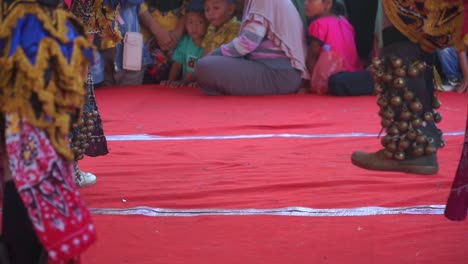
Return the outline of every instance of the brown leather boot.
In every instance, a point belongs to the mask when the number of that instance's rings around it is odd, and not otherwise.
[[[436,154],[429,155],[418,157],[408,157],[406,160],[400,161],[393,159],[388,159],[384,154],[384,150],[381,150],[374,153],[358,152],[353,152],[351,159],[352,163],[357,166],[368,170],[383,171],[389,171],[409,173],[415,174],[428,175],[436,174],[438,171],[438,165],[437,158]]]

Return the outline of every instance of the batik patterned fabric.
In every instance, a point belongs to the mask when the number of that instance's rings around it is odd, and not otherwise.
[[[464,0],[383,0],[383,6],[388,17],[397,29],[412,41],[420,44],[423,49],[428,52],[432,52],[436,49],[454,46],[459,49],[463,49],[462,29],[464,18]]]
[[[74,173],[72,163],[58,154],[52,146],[45,132],[33,126],[24,118],[17,114],[10,113],[5,115],[5,135],[6,153],[9,159],[9,163],[16,187],[29,214],[31,221],[41,243],[47,249],[50,264],[73,260],[83,252],[89,245],[95,241],[95,229],[89,212],[82,202],[72,177]]]
[[[95,40],[99,49],[114,48],[122,39],[117,19],[119,16],[119,7],[120,9],[119,1],[111,0],[72,0],[70,9],[72,13],[79,18],[86,27],[86,32],[89,34],[94,34],[98,36]]]
[[[84,26],[90,25],[89,24],[94,12],[93,11],[94,1],[88,0],[75,0],[70,2],[70,12],[80,19]]]
[[[41,243],[49,254],[49,264],[68,263],[77,258],[95,239],[95,231],[89,212],[84,206],[74,185],[72,162],[74,155],[70,148],[69,139],[71,124],[79,118],[85,100],[84,75],[92,59],[93,50],[91,44],[84,36],[84,31],[75,17],[65,10],[45,7],[33,1],[16,2],[8,8],[5,18],[0,26],[0,114],[5,123],[4,138],[7,156],[15,185],[29,214],[32,224]]]

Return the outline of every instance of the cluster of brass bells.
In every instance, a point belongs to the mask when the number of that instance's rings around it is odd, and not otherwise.
[[[96,121],[98,116],[98,111],[89,111],[83,113],[83,117],[80,123],[76,124],[73,124],[73,129],[77,132],[73,139],[73,142],[71,143],[71,147],[75,155],[75,160],[79,160],[83,159],[85,153],[89,146],[89,140],[92,136],[92,132],[95,128]]]
[[[410,78],[417,78],[425,71],[427,66],[424,62],[417,61],[408,66],[403,61],[401,58],[393,57],[388,59],[378,59],[374,60],[370,68],[375,80],[375,91],[378,96],[377,104],[380,106],[379,116],[381,117],[381,124],[387,135],[381,138],[381,143],[385,148],[384,154],[388,159],[404,160],[409,155],[416,156],[429,155],[434,153],[438,150],[434,145],[434,139],[424,135],[421,128],[427,125],[428,122],[434,122],[439,123],[442,119],[441,114],[433,111],[427,112],[423,112],[423,105],[416,96],[414,92],[409,89],[407,83]],[[433,108],[438,109],[442,105],[436,96],[434,99]]]

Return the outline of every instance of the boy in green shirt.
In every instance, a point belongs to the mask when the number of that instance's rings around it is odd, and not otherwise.
[[[172,57],[173,61],[170,70],[168,81],[163,83],[163,84],[175,87],[185,85],[188,81],[191,74],[194,70],[196,61],[202,57],[204,50],[201,46],[202,41],[208,27],[208,23],[204,15],[203,1],[191,0],[186,10],[185,23],[185,27],[187,34],[180,40]],[[182,80],[179,80],[182,71]]]

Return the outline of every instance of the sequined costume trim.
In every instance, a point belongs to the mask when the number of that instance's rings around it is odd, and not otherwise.
[[[103,0],[95,0],[92,8],[93,12],[91,15],[89,22],[86,29],[88,33],[94,33],[98,34],[101,39],[101,43],[98,48],[101,49],[105,49],[115,47],[122,40],[122,36],[118,27],[117,18],[119,15],[119,5],[114,9],[109,5],[104,5]]]

